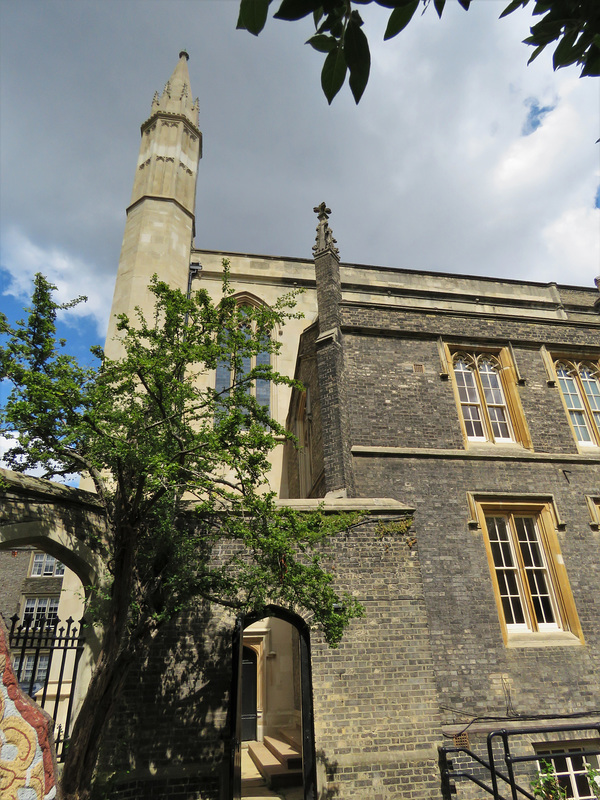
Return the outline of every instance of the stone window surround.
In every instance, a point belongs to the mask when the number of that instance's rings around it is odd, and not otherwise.
[[[561,398],[572,434],[579,450],[584,452],[590,448],[600,447],[600,426],[597,422],[589,398],[583,387],[579,371],[581,367],[588,367],[595,374],[596,380],[600,383],[600,359],[593,357],[589,358],[554,351],[551,356],[545,348],[542,352],[546,368],[549,374],[548,384],[552,386],[559,385]],[[592,439],[592,442],[582,442],[572,421],[570,412],[574,410],[569,407],[556,370],[560,364],[566,366],[577,388],[577,393],[582,407],[581,411],[584,418],[586,428]]]
[[[514,495],[506,496],[489,493],[469,493],[467,495],[470,512],[469,528],[482,530],[483,536],[504,644],[510,648],[580,645],[585,644],[556,531],[566,529],[560,518],[552,496],[527,495]],[[551,584],[556,597],[561,629],[553,630],[531,630],[511,631],[505,621],[485,516],[516,514],[535,517],[548,567]]]
[[[533,451],[533,446],[518,392],[518,386],[524,383],[515,363],[513,350],[510,344],[492,347],[472,345],[473,343],[458,343],[454,342],[450,345],[439,339],[438,344],[442,366],[441,377],[451,379],[462,433],[466,448],[485,444],[496,445],[511,444],[511,439],[495,439],[492,430],[492,426],[484,397],[480,394],[482,413],[484,418],[485,440],[474,438],[468,435],[463,416],[462,405],[453,366],[455,357],[461,353],[466,354],[472,359],[476,360],[486,355],[498,365],[499,376],[512,435],[512,442]]]
[[[251,306],[255,307],[266,306],[267,304],[255,295],[246,291],[235,293],[234,298],[238,306]],[[233,380],[228,370],[223,369],[223,365],[218,365],[215,374],[215,389],[219,391],[221,385],[227,384],[229,386]],[[276,384],[269,382],[269,398],[268,405],[269,413],[273,416],[273,410],[277,408],[276,401],[275,392],[277,388]],[[277,354],[269,354],[269,362],[274,369],[277,369],[276,358]],[[254,357],[250,366],[251,368],[255,366],[258,358]],[[281,335],[282,330],[278,330],[273,333]],[[251,394],[256,394],[256,387],[254,387]]]

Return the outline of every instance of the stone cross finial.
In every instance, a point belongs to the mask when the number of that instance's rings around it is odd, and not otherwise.
[[[315,256],[329,249],[337,258],[339,255],[339,250],[335,245],[337,240],[333,236],[332,232],[328,224],[329,215],[331,211],[323,201],[319,206],[314,207],[314,211],[318,216],[319,221],[316,230],[317,234],[316,239],[316,243],[312,248]]]

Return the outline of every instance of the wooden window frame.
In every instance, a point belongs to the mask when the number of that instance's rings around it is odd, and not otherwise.
[[[533,643],[548,634],[552,636],[571,634],[583,644],[584,639],[556,531],[564,527],[558,515],[552,498],[531,498],[527,497],[499,498],[495,496],[480,496],[468,494],[471,515],[477,523],[477,527],[482,531],[497,609],[504,643],[508,645],[515,636],[524,637]],[[541,547],[543,550],[552,591],[556,604],[557,618],[557,628],[552,631],[537,629],[528,588],[525,587],[520,601],[528,608],[529,626],[527,630],[507,625],[504,614],[496,572],[496,566],[491,547],[486,517],[511,516],[534,517]]]
[[[454,345],[443,344],[443,352],[445,357],[442,361],[443,368],[447,369],[451,379],[462,433],[466,447],[483,443],[497,444],[518,444],[533,451],[533,444],[525,418],[518,391],[518,385],[523,382],[518,373],[511,354],[511,347],[492,348]],[[494,437],[492,426],[478,371],[474,371],[476,378],[485,436],[480,438],[470,437],[467,432],[462,409],[463,404],[460,397],[454,369],[455,359],[462,354],[475,363],[485,357],[496,362],[500,385],[502,390],[510,430],[512,435],[510,439]]]
[[[32,555],[29,577],[39,578],[60,577],[64,577],[65,571],[64,564],[54,557],[49,554],[42,551],[35,551]],[[40,564],[40,556],[42,557],[41,564],[41,571],[37,572],[35,570],[36,562]],[[52,568],[49,573],[47,570],[49,564]]]
[[[578,757],[573,754],[588,750],[596,752],[600,744],[597,739],[585,739],[581,740],[569,740],[558,742],[545,743],[539,742],[533,745],[535,752],[538,757],[538,770],[543,762],[551,763],[558,778],[562,778],[560,785],[570,790],[568,796],[578,800],[594,800],[596,796],[590,786],[586,776],[585,764],[588,763],[597,770],[600,765],[600,758],[592,753],[582,756],[583,763],[583,769],[573,764],[573,758]],[[577,776],[584,776],[588,784],[588,793],[584,795],[580,794],[577,784]],[[564,760],[564,769],[558,769],[555,762],[560,758]],[[565,779],[569,780],[569,786],[565,787]]]
[[[582,368],[590,368],[600,385],[600,359],[590,358],[575,358],[571,356],[555,354],[551,361],[551,366],[553,377],[560,390],[561,399],[570,428],[578,448],[583,452],[588,451],[590,447],[600,447],[600,426],[594,414],[598,410],[592,409],[588,395],[584,388],[580,374]],[[558,373],[559,366],[565,366],[576,387],[579,400],[582,406],[581,411],[585,421],[586,428],[591,438],[589,442],[581,441],[571,418],[571,412],[578,409],[569,408]]]
[[[58,621],[58,616],[60,597],[58,596],[43,595],[37,596],[37,595],[23,597],[22,618],[24,623],[28,617],[31,621],[31,627],[35,628],[39,627],[42,617],[45,618],[47,625],[52,625],[54,620]],[[41,601],[46,602],[46,610],[40,611],[39,606]],[[27,610],[27,606],[30,602],[34,604],[33,610]]]
[[[596,531],[600,530],[600,496],[594,496],[586,495],[586,500],[590,515],[590,527]]]

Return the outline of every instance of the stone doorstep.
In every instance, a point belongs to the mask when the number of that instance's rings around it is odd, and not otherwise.
[[[242,785],[244,789],[264,786],[265,782],[252,759],[247,749],[247,748],[242,749],[241,758]]]
[[[301,752],[301,729],[298,727],[288,727],[286,728],[280,728],[278,731],[280,738],[289,744],[300,754]]]
[[[286,764],[281,762],[279,759],[265,744],[257,742],[249,742],[248,747],[248,751],[251,757],[261,774],[266,780],[269,787],[274,788],[288,786],[301,785],[303,777],[301,768],[297,769],[288,768]]]
[[[288,769],[301,769],[302,765],[302,757],[297,747],[292,745],[288,741],[271,736],[264,736],[263,742],[273,755]]]

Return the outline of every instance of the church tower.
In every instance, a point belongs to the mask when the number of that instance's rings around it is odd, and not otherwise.
[[[114,340],[116,330],[115,315],[125,313],[132,318],[136,306],[140,306],[149,317],[154,301],[146,286],[155,273],[172,287],[186,291],[194,226],[194,215],[197,172],[201,155],[202,135],[198,127],[199,117],[198,99],[192,100],[186,52],[181,51],[177,65],[162,94],[155,93],[149,118],[141,126],[141,142],[130,205],[127,209],[127,216],[106,343],[106,352],[109,357],[118,357],[119,349]]]

